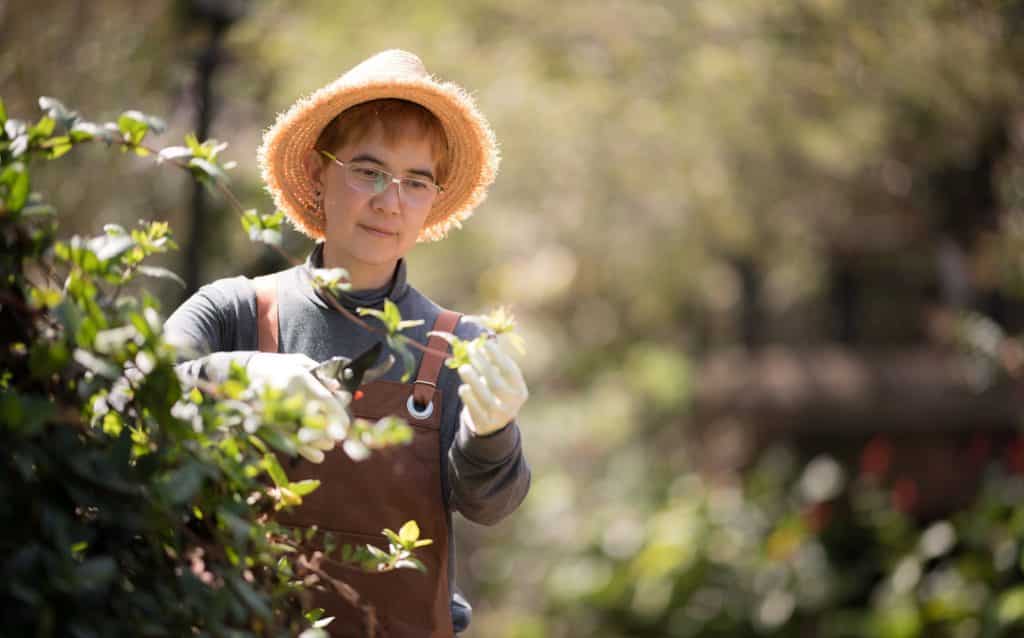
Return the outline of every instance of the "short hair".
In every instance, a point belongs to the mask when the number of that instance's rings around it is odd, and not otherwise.
[[[394,143],[407,134],[424,136],[430,144],[436,161],[436,182],[443,184],[448,176],[450,165],[447,138],[441,121],[429,110],[415,102],[394,98],[383,98],[358,104],[342,111],[321,131],[314,148],[334,153],[348,144],[360,142],[373,132],[379,130],[387,143]]]

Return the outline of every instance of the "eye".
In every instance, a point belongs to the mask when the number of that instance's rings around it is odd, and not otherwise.
[[[354,176],[367,181],[375,181],[384,175],[383,171],[371,167],[357,166],[352,166],[351,171]]]
[[[430,188],[431,184],[422,180],[412,179],[407,179],[403,181],[408,189],[416,191],[426,190]]]

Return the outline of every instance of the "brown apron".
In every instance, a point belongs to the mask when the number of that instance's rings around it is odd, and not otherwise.
[[[447,638],[453,636],[448,579],[448,519],[441,488],[441,420],[442,394],[436,387],[444,356],[425,352],[415,382],[408,384],[379,380],[365,384],[351,404],[353,416],[373,420],[394,414],[405,419],[415,432],[411,444],[374,451],[366,461],[354,462],[337,445],[319,465],[303,460],[286,466],[290,480],[318,479],[320,488],[304,498],[302,505],[278,516],[281,523],[298,527],[315,527],[334,533],[337,543],[336,559],[344,544],[358,545],[373,544],[387,551],[387,539],[380,533],[385,527],[397,531],[408,519],[418,522],[422,538],[432,539],[434,543],[415,552],[428,571],[401,569],[386,573],[368,574],[328,560],[322,565],[328,574],[353,586],[362,601],[374,606],[380,626],[376,635],[392,638]],[[280,347],[276,284],[272,276],[256,278],[259,350],[276,353]],[[325,628],[332,637],[365,637],[361,613],[334,593],[314,591],[313,607],[321,607],[336,619]],[[461,316],[445,309],[438,317],[432,329],[452,333]],[[439,337],[431,337],[427,345],[433,350],[446,352],[449,344]]]

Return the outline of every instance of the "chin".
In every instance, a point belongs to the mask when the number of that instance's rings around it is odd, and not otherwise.
[[[383,250],[377,249],[367,246],[358,246],[351,252],[354,258],[367,265],[380,266],[391,264],[398,260],[401,256],[398,251],[392,250]]]

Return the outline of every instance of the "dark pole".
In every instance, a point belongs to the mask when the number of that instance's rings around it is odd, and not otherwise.
[[[209,36],[206,48],[196,58],[196,135],[200,141],[208,140],[216,106],[213,91],[213,78],[218,67],[225,59],[222,48],[222,41],[228,30],[235,22],[243,17],[247,8],[247,0],[192,0],[188,4],[188,14],[190,19],[197,23],[205,23],[209,28]],[[195,182],[193,186],[191,213],[188,236],[184,246],[184,279],[186,284],[185,295],[192,295],[200,286],[200,264],[206,249],[204,240],[205,232],[210,227],[208,223],[209,207],[208,195],[201,183]]]
[[[750,256],[736,258],[733,263],[739,277],[741,286],[740,315],[739,320],[742,343],[748,350],[752,350],[762,345],[762,325],[763,319],[760,299],[761,277],[756,264]]]
[[[212,85],[214,72],[220,60],[220,44],[226,29],[226,23],[214,22],[211,26],[209,43],[207,47],[197,58],[197,81],[196,136],[202,141],[209,138],[209,132],[214,110]],[[190,295],[198,289],[200,281],[200,256],[204,254],[203,235],[204,221],[207,217],[208,201],[204,186],[196,180],[193,184],[191,215],[188,238],[185,244],[185,280],[187,287],[186,294]]]

